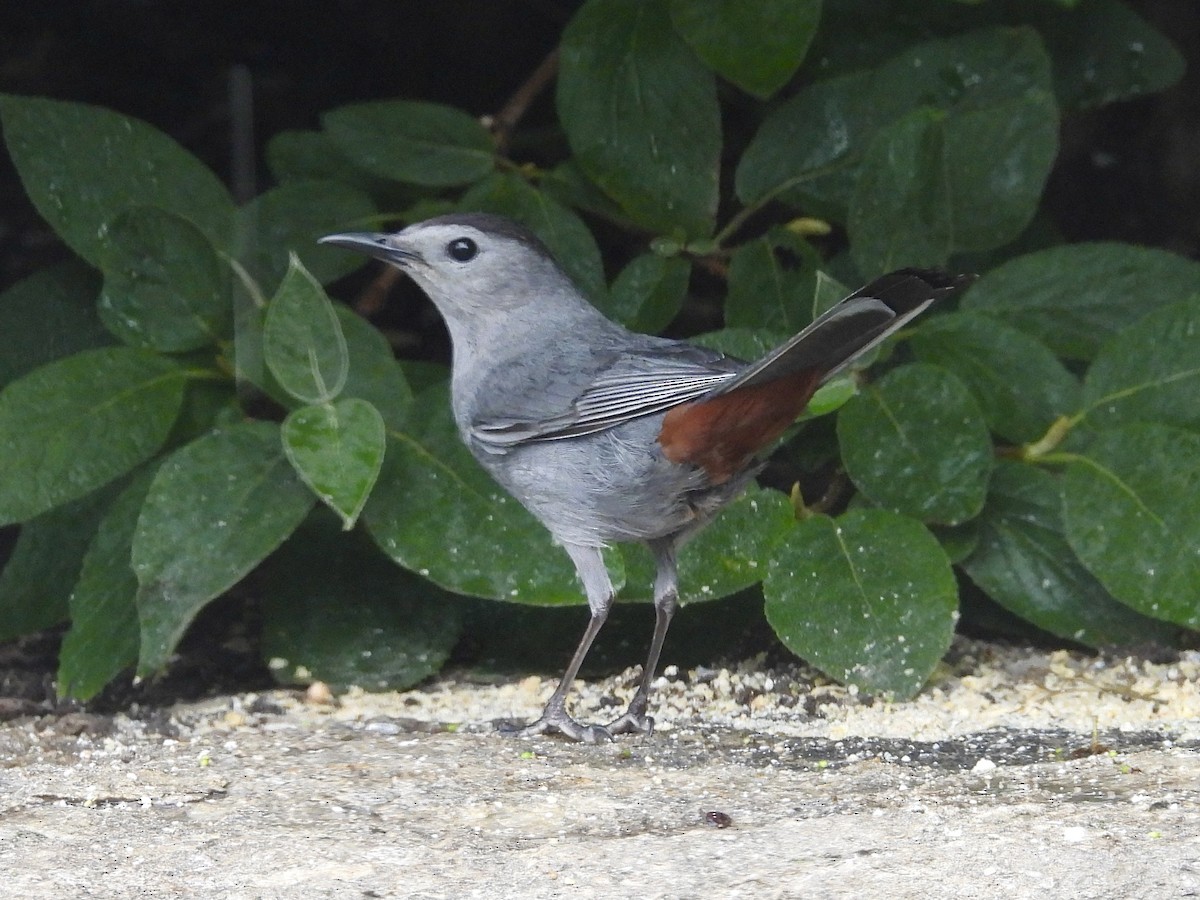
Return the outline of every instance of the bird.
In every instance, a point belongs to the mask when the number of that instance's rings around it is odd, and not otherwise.
[[[509,730],[523,736],[554,734],[591,744],[621,734],[652,733],[649,698],[666,633],[679,604],[678,559],[680,547],[748,486],[763,467],[762,454],[803,412],[817,388],[937,301],[962,287],[972,278],[931,269],[904,268],[877,278],[825,311],[803,330],[753,363],[690,342],[633,332],[604,316],[578,289],[544,243],[522,224],[491,213],[463,212],[429,218],[392,233],[336,233],[320,238],[321,243],[359,252],[401,269],[426,293],[446,323],[451,341],[451,405],[458,432],[478,464],[543,524],[572,560],[589,606],[590,619],[565,672],[536,721]],[[608,724],[584,724],[569,715],[569,691],[614,602],[615,592],[601,554],[604,546],[637,541],[649,547],[656,569],[653,590],[655,623],[640,682],[625,712]]]

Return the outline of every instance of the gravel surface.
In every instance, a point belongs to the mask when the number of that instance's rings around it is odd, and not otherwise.
[[[752,660],[735,670],[668,671],[658,682],[656,734],[594,746],[500,737],[493,721],[534,716],[553,683],[538,677],[486,685],[449,675],[418,691],[386,694],[271,691],[121,713],[18,717],[0,726],[0,896],[41,897],[627,897],[1180,897],[1200,894],[1200,653],[1162,664],[960,642],[926,691],[911,703],[870,702],[800,666],[763,670]],[[605,720],[634,689],[636,670],[582,686],[576,710]]]

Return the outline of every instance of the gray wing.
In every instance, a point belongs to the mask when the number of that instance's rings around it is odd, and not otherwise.
[[[477,409],[470,424],[473,436],[490,450],[501,451],[525,442],[556,440],[594,433],[696,399],[734,378],[746,365],[713,351],[680,342],[649,339],[642,345],[613,353],[589,371],[559,372],[555,391],[547,392],[532,384],[527,388],[540,394],[535,403],[558,394],[557,408],[536,412],[521,408],[521,399],[508,394],[507,411]],[[569,384],[570,397],[563,396],[563,384]],[[506,392],[497,392],[491,396],[503,396]]]

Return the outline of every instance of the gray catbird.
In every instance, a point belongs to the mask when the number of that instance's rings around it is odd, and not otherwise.
[[[819,385],[968,278],[912,268],[884,275],[844,299],[779,348],[752,365],[688,343],[630,332],[607,319],[588,302],[529,230],[503,217],[469,212],[432,218],[393,234],[350,233],[326,236],[321,242],[358,251],[400,267],[428,294],[446,321],[453,345],[452,408],[461,437],[480,464],[547,527],[574,561],[592,616],[576,651],[540,718],[517,732],[526,735],[556,732],[588,743],[623,732],[650,732],[654,721],[645,711],[662,644],[678,603],[676,557],[681,544],[741,492],[762,466],[755,455],[780,435],[804,409]],[[568,715],[565,697],[614,600],[614,591],[600,553],[607,542],[638,541],[648,546],[657,564],[654,592],[656,624],[640,684],[626,712],[607,726],[581,724]]]

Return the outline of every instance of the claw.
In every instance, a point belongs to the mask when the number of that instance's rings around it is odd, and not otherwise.
[[[611,735],[624,734],[643,734],[648,736],[653,733],[655,722],[654,718],[643,713],[636,712],[631,709],[621,716],[608,724],[605,728]]]
[[[607,727],[600,725],[586,725],[578,722],[562,711],[546,710],[541,717],[528,725],[502,724],[497,727],[501,734],[511,737],[531,737],[549,734],[560,734],[572,740],[590,744],[613,740],[613,735]]]

